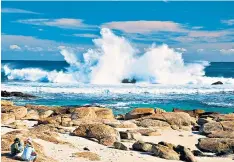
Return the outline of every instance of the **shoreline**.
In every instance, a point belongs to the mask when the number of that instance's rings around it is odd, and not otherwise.
[[[234,132],[233,128],[234,120],[234,114],[225,114],[206,112],[202,110],[185,111],[179,110],[174,110],[177,112],[166,112],[162,109],[144,108],[136,108],[126,114],[115,116],[111,109],[99,107],[76,107],[71,109],[46,106],[31,105],[21,106],[15,106],[13,102],[1,100],[2,121],[1,125],[2,155],[2,160],[7,162],[14,161],[5,154],[9,152],[9,146],[13,139],[18,136],[24,139],[31,135],[37,147],[42,149],[39,154],[39,161],[48,158],[50,162],[61,161],[91,161],[93,160],[106,162],[109,161],[115,162],[120,161],[156,161],[160,162],[175,161],[219,162],[223,160],[226,162],[233,161],[233,153],[230,146],[234,146]],[[227,147],[217,148],[218,145],[222,143],[222,140],[228,141]],[[195,150],[199,150],[200,156],[197,155]],[[223,129],[217,125],[223,123]],[[184,149],[181,153],[180,144]],[[207,142],[212,144],[207,145]]]

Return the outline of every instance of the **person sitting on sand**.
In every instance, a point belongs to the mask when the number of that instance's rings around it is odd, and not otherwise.
[[[14,141],[14,142],[11,146],[11,155],[15,157],[20,157],[23,151],[23,145],[20,140],[19,138],[15,138]]]
[[[22,160],[26,161],[35,162],[37,157],[37,155],[34,148],[33,149],[32,140],[33,139],[29,138],[26,140],[26,145],[23,152],[22,157],[21,155]]]

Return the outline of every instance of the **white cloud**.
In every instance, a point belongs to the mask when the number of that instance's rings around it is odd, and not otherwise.
[[[20,9],[14,8],[2,8],[1,12],[4,13],[15,13],[20,14],[18,13],[27,14],[41,14],[36,12]]]
[[[231,26],[234,25],[234,19],[231,19],[227,20],[221,20],[221,23]]]
[[[234,54],[234,49],[232,48],[230,49],[222,49],[219,51],[223,54]]]
[[[184,30],[180,24],[172,21],[147,21],[141,20],[139,21],[123,21],[109,22],[102,25],[104,27],[110,28],[111,29],[115,29],[123,31],[127,33],[148,33],[156,31],[162,31],[179,32],[183,32]]]
[[[176,48],[177,51],[182,52],[186,52],[188,50],[184,48]]]
[[[30,36],[14,35],[4,35],[6,34],[2,35],[2,50],[4,51],[8,51],[9,49],[9,47],[19,50],[18,46],[19,48],[20,46],[20,50],[24,51],[39,52],[57,52],[59,51],[58,47],[61,46],[65,46],[70,48],[74,50],[74,52],[80,51],[84,51],[86,49],[90,47],[90,45],[84,44],[72,44],[60,42],[58,42],[51,40],[41,39],[34,37]],[[18,47],[16,47],[16,42],[17,44]]]
[[[191,28],[195,30],[201,29],[204,27],[202,26],[195,26]]]
[[[224,31],[192,31],[188,33],[188,36],[191,37],[220,37],[228,34],[228,32]]]
[[[15,44],[14,45],[10,45],[9,48],[12,50],[21,50],[21,47]]]
[[[199,53],[204,51],[204,49],[197,49],[197,53],[198,51]]]
[[[86,33],[88,34],[73,34],[73,36],[80,37],[93,38],[97,38],[99,36],[94,34],[90,34]]]
[[[52,26],[62,28],[78,29],[83,28],[95,28],[96,26],[84,24],[83,21],[84,20],[78,19],[65,18],[62,18],[58,19],[26,19],[18,20],[17,22],[19,23],[35,25],[42,26]]]

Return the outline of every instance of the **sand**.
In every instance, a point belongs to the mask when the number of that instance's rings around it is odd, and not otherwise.
[[[59,162],[86,162],[91,160],[83,158],[78,158],[73,156],[72,154],[78,152],[82,152],[84,147],[88,147],[91,152],[97,153],[100,156],[101,162],[169,162],[169,161],[164,159],[158,158],[149,154],[135,151],[125,151],[119,150],[101,145],[93,141],[84,138],[73,136],[66,134],[60,134],[60,139],[68,142],[72,144],[73,146],[68,145],[64,144],[56,144],[39,139],[33,139],[44,147],[45,153],[48,156],[53,158]],[[204,138],[206,137],[187,131],[165,130],[161,131],[162,136],[141,136],[144,141],[152,142],[156,143],[162,141],[169,142],[177,145],[180,144],[185,146],[191,149],[196,149],[196,145],[198,138]],[[198,162],[233,162],[232,158],[222,158],[200,157],[196,157]],[[1,135],[16,129],[7,128],[5,127],[1,127]],[[132,143],[126,142],[122,142],[131,148]],[[170,159],[170,162],[177,162],[175,161]]]

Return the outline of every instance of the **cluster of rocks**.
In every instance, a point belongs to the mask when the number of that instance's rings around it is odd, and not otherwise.
[[[94,140],[101,144],[108,146],[113,146],[118,149],[125,150],[129,149],[122,143],[124,140],[136,142],[132,146],[133,151],[134,150],[147,152],[155,156],[162,158],[174,160],[182,160],[192,162],[196,161],[194,155],[201,155],[201,153],[197,151],[190,151],[189,149],[179,145],[177,146],[168,143],[162,142],[156,144],[144,142],[142,140],[142,136],[159,136],[161,135],[159,130],[166,129],[185,130],[189,131],[196,130],[208,137],[199,139],[197,146],[200,151],[216,153],[217,156],[226,153],[233,153],[234,143],[234,114],[226,114],[211,113],[200,110],[188,110],[174,109],[173,112],[166,112],[162,109],[144,108],[136,108],[126,114],[119,115],[115,117],[111,109],[100,107],[80,107],[76,108],[66,107],[51,107],[35,105],[16,106],[10,101],[2,100],[1,117],[2,125],[18,129],[25,129],[25,131],[19,131],[23,138],[27,138],[30,134],[33,138],[38,138],[55,143],[65,143],[57,138],[59,133],[67,133],[74,136],[82,137]],[[6,133],[2,139],[2,149],[9,148],[9,144],[15,135],[14,133]],[[22,122],[32,120],[38,123],[31,128]],[[129,128],[129,130],[119,132],[117,128]]]

